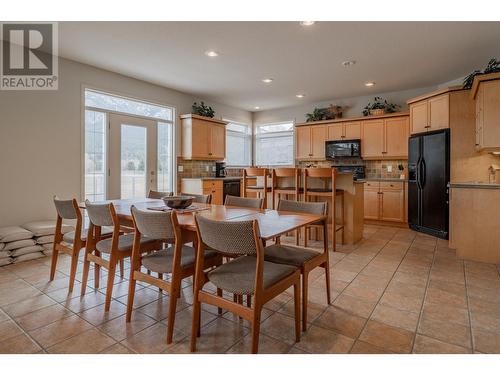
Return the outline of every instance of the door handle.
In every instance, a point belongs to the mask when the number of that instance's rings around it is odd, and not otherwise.
[[[420,189],[422,189],[421,180],[421,159],[419,158],[417,162],[416,171],[416,175],[417,187]]]
[[[426,182],[425,178],[426,174],[426,168],[425,159],[422,159],[421,162],[421,188],[424,188]]]

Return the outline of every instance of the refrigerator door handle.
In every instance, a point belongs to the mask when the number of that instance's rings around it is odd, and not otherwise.
[[[421,169],[420,178],[421,188],[424,188],[426,181],[426,166],[425,159],[422,158],[421,163]]]
[[[420,183],[421,175],[421,169],[420,171],[421,165],[421,159],[419,158],[417,162],[416,169],[416,180],[418,189],[422,189],[421,182]]]

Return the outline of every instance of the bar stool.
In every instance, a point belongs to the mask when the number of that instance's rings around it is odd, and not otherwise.
[[[344,241],[344,225],[345,221],[344,212],[344,191],[336,188],[336,176],[337,172],[335,168],[306,168],[304,172],[304,201],[310,201],[309,197],[325,197],[331,199],[331,213],[332,233],[331,237],[333,243],[332,250],[336,252],[336,233],[342,229],[342,244]],[[338,225],[336,223],[336,197],[340,197],[342,210],[342,223]],[[309,178],[316,179],[320,179],[322,183],[323,187],[309,187]],[[307,246],[307,227],[306,229],[304,246]],[[317,228],[321,225],[314,224],[308,227],[313,227]],[[330,186],[328,185],[331,180]]]
[[[271,191],[271,189],[267,184],[268,168],[259,168],[255,167],[253,168],[245,168],[243,171],[243,186],[242,197],[247,197],[247,193],[251,192],[256,193],[258,197],[262,198],[264,200],[264,204],[263,209],[267,208],[267,193]],[[255,185],[249,186],[247,181],[249,177],[263,177],[263,185]]]
[[[300,176],[301,172],[300,168],[276,168],[272,170],[272,207],[276,209],[276,198],[281,199],[281,194],[285,195],[285,199],[289,199],[288,196],[292,195],[295,201],[300,201],[300,196],[303,192],[303,188],[300,187]],[[280,185],[280,180],[289,179],[293,178],[294,184],[293,186],[284,186]],[[296,245],[299,246],[299,241],[300,229],[297,229],[295,234],[296,238]],[[279,239],[276,240],[279,242]]]

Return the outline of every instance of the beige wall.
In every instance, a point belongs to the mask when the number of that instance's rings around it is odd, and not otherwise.
[[[51,198],[55,194],[61,197],[82,197],[81,180],[82,132],[81,122],[82,106],[82,89],[83,85],[176,107],[177,114],[190,113],[192,103],[196,100],[193,96],[93,67],[64,59],[59,60],[59,89],[55,91],[0,91],[0,169],[1,173],[0,194],[0,226],[19,224],[29,221],[55,218]],[[208,103],[213,104],[218,118],[224,117],[251,123],[251,113],[215,103]],[[177,144],[180,145],[180,132],[177,132]]]

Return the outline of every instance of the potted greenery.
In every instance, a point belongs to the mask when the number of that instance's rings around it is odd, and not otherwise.
[[[465,89],[469,89],[472,87],[475,76],[483,74],[488,74],[493,73],[500,72],[500,61],[495,58],[491,58],[483,72],[479,71],[481,70],[475,70],[467,76],[465,78],[463,82],[463,88]]]
[[[203,101],[201,101],[199,105],[198,105],[196,101],[192,106],[192,113],[196,115],[212,118],[214,117],[215,113],[215,112],[212,107],[208,106],[205,105]]]
[[[342,117],[342,113],[344,108],[340,106],[331,104],[329,107],[323,108],[314,108],[313,113],[306,113],[306,122],[321,121],[326,120],[330,120]]]
[[[375,97],[373,103],[369,102],[367,106],[364,107],[363,112],[363,116],[377,116],[382,115],[386,113],[392,113],[397,112],[400,108],[400,106],[392,103],[389,103],[384,99],[380,97]]]

